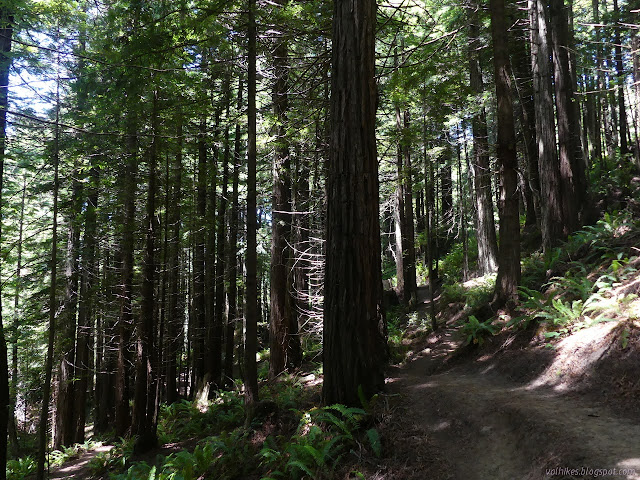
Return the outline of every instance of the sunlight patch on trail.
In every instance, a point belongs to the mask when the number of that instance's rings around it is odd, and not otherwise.
[[[556,355],[552,363],[545,369],[543,373],[523,388],[531,390],[543,387],[552,387],[557,391],[563,392],[569,390],[573,383],[583,378],[606,353],[611,346],[613,329],[617,326],[617,322],[612,322],[601,324],[579,331],[560,341],[556,347]]]

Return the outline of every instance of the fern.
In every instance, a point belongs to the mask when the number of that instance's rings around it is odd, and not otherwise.
[[[378,432],[375,428],[370,428],[372,429],[367,430],[366,434],[372,449],[376,457],[380,458],[382,454],[382,448],[380,438]]]

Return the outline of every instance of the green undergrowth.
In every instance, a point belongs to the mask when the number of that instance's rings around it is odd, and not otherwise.
[[[432,330],[430,317],[428,312],[423,309],[419,310],[412,309],[401,305],[390,308],[386,313],[387,319],[388,342],[390,357],[390,363],[395,364],[399,364],[406,360],[408,354],[411,350],[410,340],[417,337],[428,335]]]
[[[605,214],[595,225],[587,226],[570,236],[568,241],[544,254],[537,252],[523,259],[520,291],[520,302],[515,315],[504,314],[481,321],[473,315],[473,309],[488,301],[489,287],[484,290],[475,283],[468,287],[463,284],[444,286],[443,301],[464,301],[468,315],[461,317],[461,329],[468,343],[482,344],[485,339],[506,329],[526,329],[535,324],[548,339],[557,338],[601,322],[631,319],[636,320],[640,315],[640,302],[634,288],[626,287],[639,278],[640,262],[638,244],[640,237],[640,222],[629,213],[624,211]]]
[[[48,453],[45,458],[45,470],[55,468],[67,462],[74,460],[84,453],[102,445],[102,442],[97,442],[93,440],[88,440],[81,444],[75,444],[69,447],[63,447],[59,450],[54,450]],[[24,455],[15,459],[9,459],[7,462],[7,480],[20,480],[32,476],[36,471],[37,467],[35,455]]]
[[[161,443],[178,445],[175,452],[152,459],[136,459],[133,453],[134,439],[121,440],[111,452],[98,455],[90,463],[91,472],[96,478],[108,472],[112,480],[195,480],[201,478],[221,479],[257,478],[264,479],[336,479],[357,452],[367,451],[372,458],[382,454],[381,442],[374,424],[371,403],[362,399],[364,405],[361,409],[342,405],[318,406],[319,390],[314,374],[301,377],[287,376],[263,386],[260,392],[261,402],[257,405],[251,426],[245,425],[245,414],[241,392],[221,392],[205,406],[183,401],[161,409],[158,431]]]

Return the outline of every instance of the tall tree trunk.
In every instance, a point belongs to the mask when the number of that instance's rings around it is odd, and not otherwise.
[[[535,108],[535,115],[536,135],[538,147],[538,161],[541,192],[543,246],[546,251],[563,238],[564,223],[560,185],[560,171],[556,148],[554,111],[551,89],[550,52],[548,44],[548,35],[546,5],[542,0],[529,0],[529,9],[531,28],[531,47]]]
[[[71,446],[74,442],[74,428],[76,413],[74,400],[76,396],[76,341],[79,267],[80,227],[79,222],[82,208],[81,185],[78,179],[80,173],[76,165],[72,175],[72,204],[67,221],[68,225],[68,232],[65,273],[66,285],[63,314],[63,322],[60,326],[63,334],[59,342],[62,350],[58,375],[56,402],[55,433],[53,447],[60,450],[62,446]]]
[[[178,386],[177,382],[178,372],[178,355],[180,351],[180,343],[184,312],[179,301],[180,291],[180,284],[181,220],[183,152],[183,114],[180,110],[177,116],[176,131],[177,143],[175,151],[171,185],[172,185],[171,205],[168,206],[170,214],[169,222],[172,229],[170,246],[169,271],[169,298],[167,328],[167,340],[166,363],[167,367],[166,380],[166,400],[169,405],[178,400]]]
[[[402,180],[404,184],[404,226],[403,230],[405,234],[403,245],[403,254],[405,257],[404,265],[406,273],[405,276],[405,302],[413,306],[417,301],[416,257],[415,240],[414,207],[413,209],[413,181],[411,155],[411,148],[408,143],[403,150],[403,159]],[[403,128],[407,135],[410,130],[410,113],[406,109],[403,114]]]
[[[132,424],[132,434],[137,435],[136,446],[137,452],[143,453],[157,446],[157,404],[155,382],[156,369],[153,363],[155,356],[154,351],[155,323],[155,279],[156,275],[155,244],[157,224],[155,212],[156,198],[156,176],[158,149],[158,93],[156,89],[153,94],[152,131],[153,136],[149,152],[148,169],[147,209],[145,223],[145,246],[141,295],[141,310],[137,327],[138,336],[137,343],[136,372]]]
[[[288,135],[289,124],[288,119],[289,102],[288,91],[289,86],[288,77],[289,66],[287,40],[282,33],[276,40],[273,58],[275,78],[273,89],[273,105],[277,124],[276,128],[275,151],[273,162],[272,229],[271,257],[270,328],[270,351],[269,376],[273,379],[289,368],[293,367],[291,353],[294,349],[292,343],[298,341],[298,337],[290,329],[294,315],[290,273],[292,252],[290,247],[292,243],[291,229],[292,191],[290,146]],[[277,8],[286,8],[286,2],[280,2]]]
[[[398,139],[396,150],[396,166],[397,182],[395,196],[394,214],[395,234],[396,283],[396,292],[401,301],[405,303],[408,298],[405,284],[408,279],[408,273],[406,263],[407,259],[406,253],[407,233],[406,229],[407,223],[405,217],[406,210],[405,207],[405,183],[403,179],[404,168],[403,167],[403,151],[406,147],[404,144],[403,134],[402,113],[400,103],[396,100],[394,103],[396,122],[396,128]],[[397,71],[399,63],[397,44],[394,48],[394,67]]]
[[[441,201],[442,225],[444,228],[444,240],[445,244],[444,249],[448,249],[451,243],[454,223],[453,188],[452,169],[451,165],[452,161],[452,149],[447,138],[444,142],[445,147],[441,158],[442,162],[439,173],[441,189]]]
[[[427,264],[429,289],[429,309],[430,313],[432,330],[436,331],[438,326],[437,323],[436,308],[434,300],[435,294],[436,271],[433,267],[434,259],[434,233],[436,222],[435,187],[435,170],[432,159],[427,156],[427,134],[426,113],[423,105],[422,124],[422,131],[424,176],[426,188],[425,196],[426,212],[426,231],[427,243],[425,255],[425,259]]]
[[[636,164],[639,170],[640,168],[640,137],[639,133],[640,127],[640,36],[637,32],[633,34],[632,43],[632,47],[633,55],[632,53],[633,65],[633,77],[635,89],[636,104],[635,135],[636,139],[635,152]]]
[[[216,274],[217,259],[216,254],[216,237],[217,227],[216,212],[218,200],[217,193],[220,158],[219,139],[220,133],[221,105],[217,105],[214,114],[214,137],[212,143],[212,154],[208,169],[208,179],[207,184],[208,190],[205,220],[205,282],[205,329],[206,333],[205,354],[205,378],[208,384],[209,397],[213,395],[213,391],[219,387],[221,372],[221,326],[216,319],[216,311],[218,307],[216,303],[216,287],[217,283]],[[223,86],[223,91],[228,87]]]
[[[463,281],[467,281],[469,276],[468,247],[468,240],[466,218],[466,197],[463,186],[464,184],[462,168],[462,155],[459,141],[460,137],[461,129],[457,127],[456,151],[457,161],[458,199],[459,197],[459,226],[458,224],[459,235],[462,239],[463,249],[463,256],[462,275]]]
[[[237,243],[238,239],[239,205],[239,175],[242,161],[241,154],[241,133],[240,122],[236,120],[234,139],[234,163],[232,183],[232,193],[229,232],[228,255],[228,301],[229,307],[228,311],[225,350],[225,386],[230,387],[233,382],[233,355],[235,344],[235,328],[238,321],[238,313],[237,302],[238,290],[237,281],[238,249]],[[238,81],[238,101],[237,110],[242,111],[242,101],[243,83],[241,75]]]
[[[616,84],[618,104],[619,145],[621,154],[624,155],[629,152],[627,137],[628,133],[627,116],[625,104],[625,75],[622,51],[622,42],[620,32],[622,27],[618,0],[613,0],[614,39],[615,61],[616,76],[617,80]]]
[[[311,173],[310,162],[302,153],[300,143],[296,148],[294,172],[295,176],[293,197],[294,223],[294,232],[293,236],[294,246],[293,282],[294,300],[295,306],[292,319],[291,334],[295,336],[295,345],[298,351],[292,352],[294,365],[298,366],[302,365],[303,355],[302,346],[300,340],[300,327],[309,319],[311,309],[309,287],[309,277],[311,265],[309,248],[310,234],[310,216],[309,212],[310,206],[310,177]]]
[[[257,350],[257,327],[259,319],[258,302],[257,241],[257,185],[256,174],[257,152],[256,138],[257,132],[256,89],[257,30],[255,17],[256,11],[256,0],[248,0],[248,131],[247,176],[246,252],[245,261],[246,270],[245,315],[244,371],[245,391],[245,403],[247,407],[247,419],[252,418],[254,405],[258,400],[258,389],[256,356]]]
[[[222,162],[221,195],[217,203],[216,234],[216,256],[215,279],[215,312],[212,349],[215,356],[212,368],[214,384],[219,388],[224,384],[222,372],[222,353],[225,304],[225,282],[226,230],[226,224],[225,219],[227,207],[227,198],[229,174],[230,148],[230,127],[228,123],[231,97],[230,92],[230,78],[226,78],[224,87],[225,91],[226,115],[227,124],[225,128],[224,139],[224,148]]]
[[[354,2],[334,2],[333,30],[331,108],[332,129],[330,158],[327,177],[327,206],[326,257],[324,299],[323,365],[324,371],[323,402],[327,404],[340,403],[350,405],[360,405],[359,392],[367,398],[384,387],[383,369],[387,356],[385,316],[382,303],[382,291],[378,193],[378,169],[375,134],[376,86],[374,77],[376,6],[375,0],[354,0]]]
[[[95,361],[96,369],[94,431],[98,433],[104,433],[113,428],[115,421],[115,397],[114,393],[115,385],[117,348],[114,343],[115,331],[115,322],[112,318],[112,315],[99,305],[96,309],[95,322],[95,343],[96,357]],[[102,265],[101,278],[101,288],[108,298],[117,298],[120,293],[117,280],[119,264],[114,258],[113,252],[115,248],[111,242],[107,242],[103,250],[97,256],[101,261]],[[105,215],[99,219],[106,222]]]
[[[89,353],[92,348],[93,298],[95,294],[94,287],[94,280],[97,276],[95,256],[96,240],[96,210],[98,199],[98,188],[99,170],[95,155],[90,157],[89,190],[85,205],[84,225],[85,229],[83,242],[80,253],[82,258],[82,266],[75,260],[79,269],[78,275],[80,283],[79,288],[76,350],[74,362],[75,368],[75,383],[73,403],[73,417],[72,434],[74,443],[84,443],[85,434],[87,389],[89,385],[89,372],[93,370],[91,363],[93,359]],[[86,115],[88,103],[88,87],[78,80],[78,110]],[[87,33],[86,28],[81,27],[80,34],[80,48],[83,54],[86,50]],[[79,74],[86,73],[85,58],[79,58],[77,66]],[[83,207],[81,198],[78,191],[78,204],[75,208],[79,219]],[[82,2],[83,13],[87,13],[87,2]],[[81,226],[79,221],[77,226],[79,243]],[[74,192],[81,189],[74,184]]]
[[[47,352],[45,364],[45,379],[43,387],[43,398],[38,429],[38,448],[36,480],[44,480],[45,476],[44,468],[47,445],[48,422],[54,350],[56,331],[56,320],[58,305],[56,297],[57,279],[58,205],[59,183],[59,157],[60,135],[59,121],[60,117],[60,79],[58,74],[57,80],[53,156],[54,179],[53,184],[53,206],[51,262],[50,267],[51,272],[49,298],[49,318]],[[60,68],[58,56],[57,69]],[[6,360],[6,350],[3,355]],[[7,433],[3,433],[5,439]]]
[[[500,227],[500,236],[498,274],[496,281],[496,297],[498,302],[517,301],[518,293],[517,289],[520,279],[520,239],[518,187],[516,141],[511,90],[511,75],[509,62],[505,5],[505,0],[490,0],[491,28],[494,53],[494,73],[496,88],[498,130],[497,135],[497,154],[501,172]]]
[[[94,310],[95,280],[98,276],[96,258],[96,245],[97,221],[96,210],[98,202],[99,174],[99,168],[93,160],[89,180],[89,193],[86,201],[85,228],[82,251],[82,261],[78,321],[77,343],[75,364],[76,368],[76,384],[74,404],[74,443],[84,443],[86,416],[86,400],[90,369],[90,356]]]
[[[14,456],[19,456],[20,447],[18,441],[15,411],[17,399],[18,379],[18,343],[20,338],[19,327],[19,323],[21,318],[20,303],[20,297],[22,289],[22,266],[23,244],[25,204],[27,181],[27,174],[24,175],[23,183],[18,230],[17,259],[14,300],[14,316],[12,324],[12,369],[10,391],[9,420],[8,422],[9,441],[13,448],[13,452]]]
[[[135,235],[136,228],[135,221],[135,196],[137,188],[138,158],[138,148],[137,131],[138,123],[136,114],[133,110],[133,97],[130,102],[127,123],[127,157],[121,180],[121,194],[123,210],[123,227],[120,251],[120,312],[116,327],[116,335],[115,342],[117,346],[115,385],[115,431],[117,436],[124,436],[129,428],[131,420],[129,402],[129,366],[130,362],[128,350],[133,323],[132,299],[133,291]]]
[[[11,64],[11,47],[14,18],[6,3],[0,9],[0,140],[0,212],[2,212],[2,201],[4,170],[4,164],[6,144],[6,116],[8,104],[8,93],[9,75]],[[0,301],[0,480],[4,480],[6,476],[7,448],[7,435],[9,416],[10,397],[8,371],[7,347],[2,318]],[[3,240],[0,224],[0,240]]]
[[[193,323],[189,323],[190,329],[193,355],[192,360],[192,378],[191,382],[193,391],[199,391],[204,387],[203,383],[205,372],[206,303],[205,296],[205,251],[206,233],[205,222],[207,201],[206,197],[207,177],[207,163],[206,126],[205,121],[201,119],[198,141],[198,159],[196,197],[196,219],[194,227],[196,231],[194,238],[195,244],[193,248],[193,298],[192,302],[193,314]]]
[[[527,225],[539,225],[541,213],[540,188],[538,165],[538,153],[535,126],[535,102],[534,97],[530,50],[527,37],[528,31],[527,27],[509,29],[512,33],[511,37],[512,51],[511,55],[514,78],[514,83],[520,107],[518,112],[523,139],[523,149],[525,154],[526,168],[522,170],[526,183],[525,187],[531,193],[533,208],[527,208]],[[525,21],[521,20],[516,25]]]
[[[568,52],[570,43],[569,38],[568,17],[563,0],[551,0],[550,14],[552,28],[554,71],[554,82],[556,97],[556,104],[561,185],[564,222],[564,235],[574,232],[580,225],[580,217],[581,207],[586,203],[586,183],[585,164],[583,159],[580,135],[580,120],[577,116],[577,111],[574,107],[575,99]]]
[[[478,249],[478,274],[485,275],[495,271],[497,267],[497,243],[494,216],[494,207],[492,197],[490,164],[489,159],[488,134],[485,110],[483,106],[472,117],[473,145],[473,163],[476,209],[476,233]],[[484,89],[479,59],[481,45],[480,36],[480,25],[478,15],[479,6],[474,4],[470,8],[469,31],[469,62],[470,82],[473,93],[479,98],[483,95]]]

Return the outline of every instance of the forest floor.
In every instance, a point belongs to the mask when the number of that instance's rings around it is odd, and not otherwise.
[[[454,319],[426,337],[417,336],[410,348],[414,351],[403,365],[391,367],[388,375],[382,435],[386,456],[379,466],[368,469],[368,478],[379,480],[457,479],[480,480],[615,478],[632,480],[640,478],[640,326],[637,322],[607,322],[582,330],[550,345],[538,331],[530,330],[490,337],[480,350],[475,345],[466,345]],[[428,304],[424,299],[417,312],[426,315]]]
[[[597,478],[640,480],[640,324],[638,316],[600,323],[553,340],[547,340],[536,321],[525,329],[504,329],[502,333],[487,337],[482,346],[468,344],[460,329],[460,307],[453,306],[440,317],[448,319],[436,332],[426,333],[418,327],[403,334],[404,361],[388,369],[387,390],[373,403],[384,452],[379,460],[367,451],[360,458],[350,457],[340,478],[352,479],[354,471],[362,472],[368,480],[494,480],[582,479]],[[90,451],[52,471],[52,478],[90,478],[89,461],[100,452]],[[417,311],[411,313],[420,325],[428,325],[429,305],[426,288],[420,288]],[[181,449],[193,450],[195,443],[193,439],[189,445],[171,444],[137,459],[152,463],[158,454],[167,455]],[[639,279],[632,288],[640,286]]]
[[[71,459],[60,466],[51,469],[49,479],[71,479],[90,478],[90,472],[89,463],[96,457],[101,454],[105,454],[115,447],[111,445],[100,445],[92,449],[81,453],[75,458]]]

